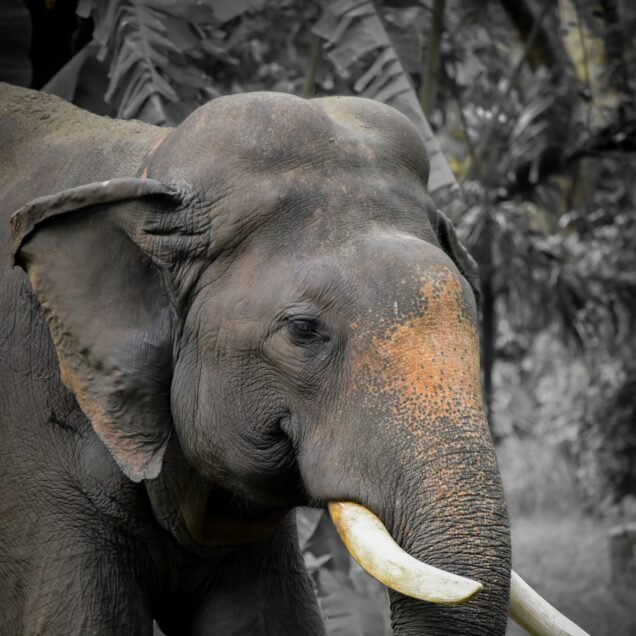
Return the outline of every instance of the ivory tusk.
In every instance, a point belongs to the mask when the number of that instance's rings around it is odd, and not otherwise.
[[[444,604],[458,604],[466,602],[481,590],[483,586],[478,582],[447,572],[425,564],[406,553],[392,538],[378,517],[361,505],[350,502],[329,502],[328,507],[329,513],[338,533],[354,559],[372,576],[388,587],[405,595],[430,602]]]
[[[408,596],[435,603],[446,604],[458,604],[466,602],[484,587],[478,582],[426,565],[408,554],[394,541],[378,517],[361,505],[351,502],[329,502],[328,509],[332,520],[343,542],[355,560],[371,575],[389,588]],[[590,636],[552,606],[527,584],[516,572],[511,571],[511,580],[509,612],[512,619],[533,636]]]
[[[509,613],[512,619],[533,636],[590,636],[576,625],[552,606],[527,584],[516,572],[511,571],[511,583]]]

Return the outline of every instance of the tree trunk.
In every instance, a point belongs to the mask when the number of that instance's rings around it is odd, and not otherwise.
[[[443,30],[443,24],[445,4],[445,0],[435,0],[434,2],[430,29],[429,33],[426,66],[425,73],[420,91],[420,103],[425,116],[430,119],[432,113],[436,105],[437,97],[439,55],[441,38]]]
[[[610,561],[611,575],[612,585],[618,589],[636,589],[636,523],[626,523],[614,527],[610,530],[609,537]]]

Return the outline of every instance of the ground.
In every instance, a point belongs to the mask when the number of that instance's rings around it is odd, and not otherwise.
[[[498,450],[501,471],[507,494],[512,525],[513,567],[531,585],[563,613],[593,636],[631,636],[636,634],[636,589],[619,589],[612,581],[609,554],[609,530],[623,519],[606,512],[602,517],[597,511],[585,507],[579,496],[573,470],[558,448],[533,438],[507,440]],[[519,636],[526,632],[511,623],[507,636]]]

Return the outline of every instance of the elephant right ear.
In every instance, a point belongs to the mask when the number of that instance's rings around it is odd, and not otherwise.
[[[174,318],[164,274],[143,250],[129,228],[138,226],[133,220],[141,213],[138,200],[144,198],[144,208],[165,210],[166,198],[171,206],[179,197],[175,190],[154,180],[129,178],[89,184],[37,199],[19,209],[12,217],[14,261],[28,273],[34,292],[44,311],[58,356],[62,379],[125,474],[134,482],[158,476],[171,430],[170,396]],[[122,206],[134,206],[130,214]]]
[[[427,213],[430,222],[441,248],[449,255],[456,265],[460,272],[468,282],[472,290],[478,304],[480,303],[481,293],[479,270],[477,263],[460,240],[452,223],[448,217],[431,202],[427,209]]]

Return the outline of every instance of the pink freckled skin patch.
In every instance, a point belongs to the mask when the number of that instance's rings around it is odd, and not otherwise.
[[[418,316],[407,319],[403,322],[385,323],[383,332],[371,335],[370,344],[354,364],[362,376],[377,375],[380,370],[386,381],[386,390],[399,399],[395,404],[404,417],[406,410],[414,415],[423,401],[429,415],[458,415],[467,410],[482,410],[479,362],[479,343],[475,324],[468,314],[461,284],[457,276],[448,270],[443,274],[438,270],[434,276],[425,275],[420,294],[427,300],[427,309]]]
[[[464,280],[447,267],[434,265],[421,275],[417,310],[395,317],[393,311],[386,309],[384,319],[376,321],[376,325],[357,329],[353,337],[351,400],[364,412],[369,426],[377,428],[377,435],[383,435],[382,428],[389,427],[395,430],[391,443],[406,450],[398,454],[400,463],[409,472],[417,465],[435,466],[435,475],[427,480],[430,491],[426,498],[431,502],[454,499],[479,489],[477,482],[467,484],[459,483],[456,463],[467,448],[489,453],[492,443],[484,412],[480,379],[479,346],[474,307],[468,298]],[[488,460],[495,472],[494,457]]]

